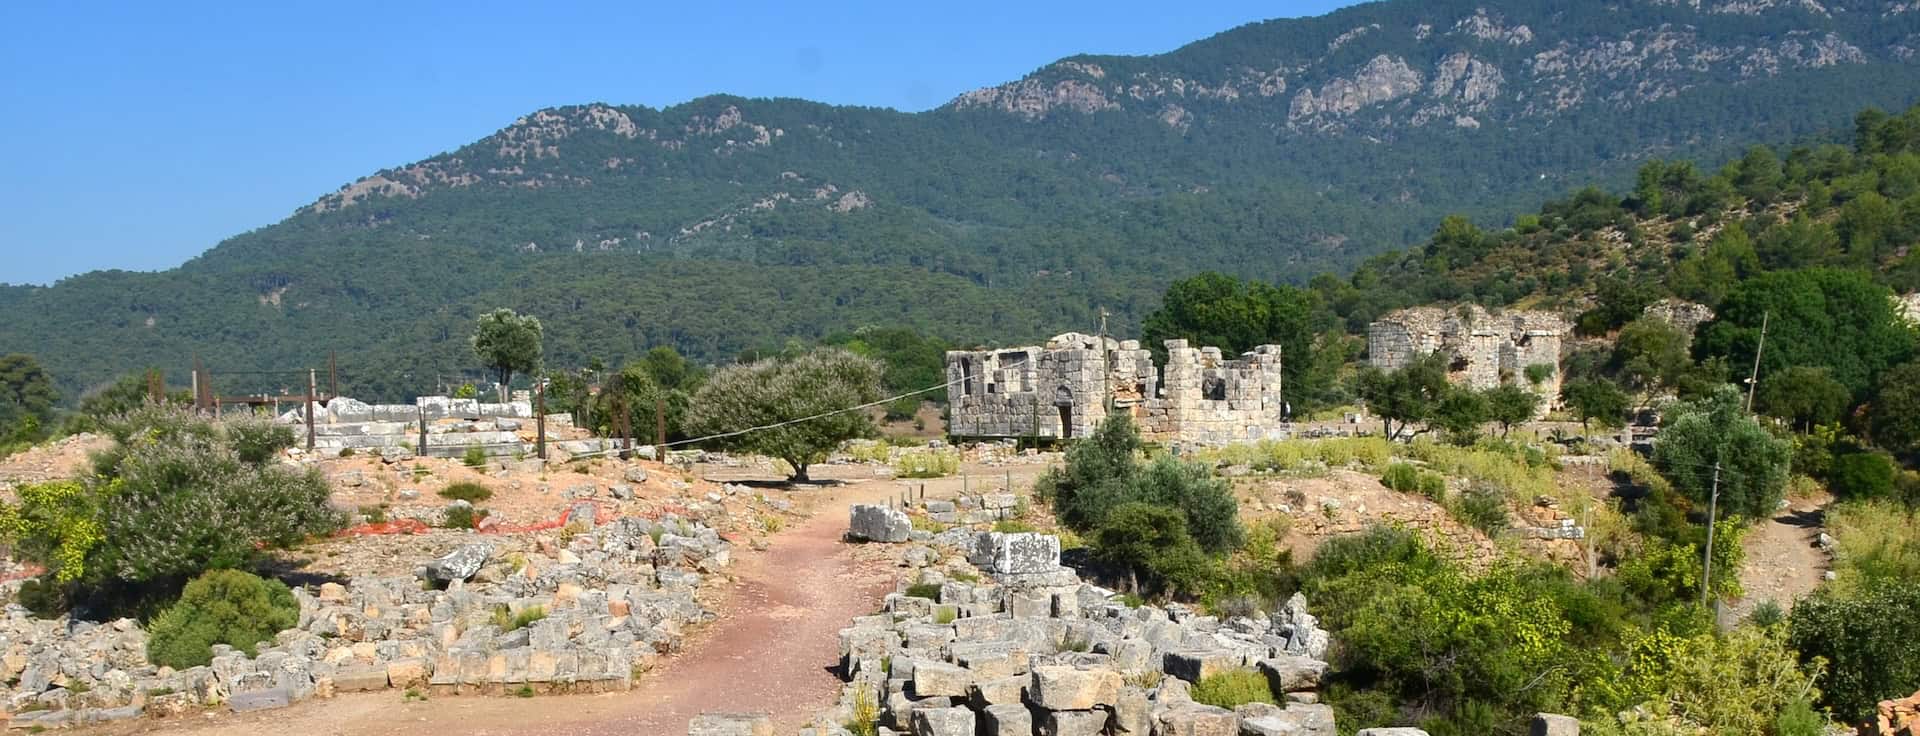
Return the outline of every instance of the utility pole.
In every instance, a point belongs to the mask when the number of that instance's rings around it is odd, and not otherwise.
[[[1701,587],[1701,603],[1703,608],[1708,606],[1711,572],[1711,568],[1715,526],[1717,515],[1717,500],[1721,469],[1721,463],[1717,460],[1713,469],[1706,547],[1703,556],[1703,577]]]
[[[1766,335],[1770,319],[1770,311],[1763,312],[1763,324],[1756,349],[1756,353],[1749,383],[1749,389],[1745,409],[1748,413],[1752,413],[1758,374],[1765,343]]]
[[[309,368],[309,383],[305,406],[305,414],[307,434],[306,439],[306,451],[312,453],[315,447],[315,426],[314,415],[316,406],[317,380],[317,372]]]

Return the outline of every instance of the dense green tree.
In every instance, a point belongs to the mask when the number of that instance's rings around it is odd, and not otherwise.
[[[1487,406],[1489,419],[1500,425],[1502,436],[1508,435],[1513,427],[1531,421],[1538,415],[1542,397],[1533,391],[1516,384],[1503,384],[1483,393]]]
[[[1885,370],[1906,360],[1914,353],[1915,330],[1897,311],[1890,291],[1864,272],[1816,269],[1763,274],[1739,285],[1718,308],[1715,320],[1701,327],[1693,348],[1697,357],[1722,356],[1739,368],[1752,365],[1764,317],[1767,334],[1761,369],[1762,376],[1778,374],[1790,366],[1825,367],[1854,397],[1864,397]]]
[[[1287,396],[1302,409],[1327,404],[1345,352],[1328,343],[1325,333],[1334,326],[1332,315],[1323,307],[1316,291],[1251,281],[1211,272],[1172,282],[1159,308],[1146,316],[1142,324],[1142,341],[1164,362],[1164,340],[1187,339],[1194,347],[1219,347],[1226,355],[1239,355],[1265,343],[1281,345]]]
[[[1810,432],[1814,426],[1836,422],[1845,414],[1851,402],[1847,388],[1832,378],[1830,369],[1822,367],[1794,366],[1776,376],[1764,377],[1756,393],[1757,408],[1766,415],[1781,419]]]
[[[1610,380],[1582,378],[1569,381],[1562,388],[1563,401],[1580,419],[1584,428],[1596,422],[1603,428],[1616,428],[1624,425],[1630,401],[1626,393]]]
[[[844,441],[870,435],[876,430],[867,414],[849,409],[882,399],[881,377],[883,369],[878,362],[837,348],[821,348],[792,359],[769,359],[721,368],[695,393],[686,422],[688,433],[704,436],[733,435],[716,439],[716,444],[784,460],[793,468],[792,480],[806,482],[808,466],[823,460]]]
[[[1121,567],[1128,572],[1130,590],[1140,593],[1142,573],[1169,592],[1197,591],[1210,562],[1188,531],[1186,518],[1179,509],[1140,501],[1130,501],[1114,507],[1092,534],[1092,547],[1103,560]]]
[[[483,314],[476,322],[470,341],[474,354],[494,373],[498,384],[508,387],[516,373],[530,372],[539,367],[542,356],[542,326],[538,318],[531,315],[522,316],[510,309],[502,308]]]
[[[879,360],[885,367],[883,382],[889,394],[903,394],[938,386],[945,382],[945,354],[952,346],[938,337],[929,337],[911,329],[863,327],[850,333],[829,336],[824,342]],[[945,388],[905,397],[888,405],[888,414],[895,418],[910,417],[923,401],[945,402],[947,395]]]
[[[1920,363],[1907,363],[1887,371],[1882,377],[1870,407],[1870,433],[1875,442],[1893,452],[1910,455],[1920,451]]]
[[[1664,424],[1654,442],[1653,463],[1678,491],[1703,509],[1708,505],[1718,467],[1718,513],[1759,520],[1771,514],[1784,494],[1791,456],[1791,445],[1769,433],[1742,410],[1743,396],[1733,386],[1724,386],[1709,397],[1672,406],[1666,412]]]
[[[1439,352],[1419,358],[1396,370],[1383,371],[1369,367],[1363,369],[1357,379],[1357,393],[1366,404],[1367,409],[1381,418],[1385,437],[1397,439],[1410,423],[1430,421],[1451,390],[1446,371],[1446,356]]]
[[[52,423],[55,404],[59,398],[50,377],[32,356],[21,354],[0,355],[0,445],[11,439],[28,442],[38,439]]]
[[[150,400],[150,389],[151,369],[124,375],[107,385],[81,395],[79,409],[82,414],[95,419],[99,419],[126,413],[138,408]],[[176,403],[189,403],[193,400],[189,391],[177,389],[169,390],[163,387],[163,399]]]
[[[1688,381],[1696,367],[1688,352],[1690,337],[1666,321],[1648,317],[1630,322],[1621,330],[1615,343],[1611,362],[1621,379],[1634,388],[1650,395],[1676,390]]]
[[[1456,442],[1470,445],[1478,436],[1480,428],[1491,419],[1491,410],[1487,398],[1481,393],[1465,387],[1458,387],[1447,392],[1434,408],[1432,423],[1442,429]]]

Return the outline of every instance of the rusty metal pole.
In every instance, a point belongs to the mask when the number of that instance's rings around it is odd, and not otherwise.
[[[309,368],[309,385],[305,403],[306,427],[307,431],[306,442],[306,451],[311,454],[315,448],[315,422],[314,418],[317,396],[317,376],[315,370]]]

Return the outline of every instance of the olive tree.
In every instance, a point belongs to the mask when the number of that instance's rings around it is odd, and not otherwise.
[[[531,372],[539,366],[542,354],[542,327],[539,319],[531,315],[519,315],[514,310],[502,308],[482,315],[476,322],[475,330],[470,340],[475,355],[496,375],[498,383],[503,387],[509,384],[516,373]]]
[[[1736,514],[1751,519],[1767,518],[1783,496],[1787,480],[1791,448],[1787,442],[1772,435],[1742,409],[1743,395],[1731,385],[1724,385],[1705,400],[1677,404],[1667,412],[1667,421],[1654,440],[1653,463],[1675,488],[1699,504],[1707,505],[1718,467],[1719,514]]]
[[[865,412],[844,410],[882,399],[881,378],[884,370],[879,362],[836,348],[820,348],[790,359],[770,359],[730,366],[716,371],[694,396],[686,418],[687,432],[694,435],[731,435],[714,440],[722,446],[781,459],[793,467],[792,481],[807,481],[807,467],[823,460],[844,441],[873,434],[872,420]]]

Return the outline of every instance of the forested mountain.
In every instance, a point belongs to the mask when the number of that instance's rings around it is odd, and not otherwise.
[[[195,353],[221,370],[304,368],[338,351],[344,391],[391,398],[431,388],[436,373],[472,365],[464,337],[474,314],[505,305],[544,319],[550,361],[615,360],[666,344],[705,360],[866,324],[903,325],[962,341],[1013,342],[1094,324],[1103,306],[1129,331],[1173,278],[1208,269],[1294,282],[1423,240],[1444,214],[1459,212],[1489,223],[1590,182],[1624,185],[1644,159],[1690,157],[1717,164],[1750,143],[1806,142],[1846,134],[1852,114],[1868,105],[1899,109],[1920,98],[1920,4],[1904,0],[1619,0],[1566,2],[1385,0],[1313,18],[1251,24],[1155,57],[1077,56],[923,113],[714,96],[663,109],[594,104],[535,111],[485,139],[353,182],[274,225],[233,237],[171,272],[83,274],[49,287],[0,287],[0,351],[37,354],[69,396],[129,369],[156,363],[179,375]],[[233,391],[279,388],[237,379]]]

